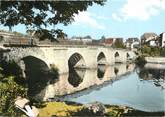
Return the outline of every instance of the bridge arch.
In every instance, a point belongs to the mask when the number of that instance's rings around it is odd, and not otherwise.
[[[100,65],[102,64],[105,65],[107,61],[105,54],[102,52],[100,52],[97,57],[97,64]]]
[[[29,96],[34,96],[39,93],[46,87],[48,83],[54,83],[58,77],[58,74],[54,74],[56,73],[54,71],[53,73],[49,67],[46,62],[45,62],[41,59],[34,56],[29,55],[29,56],[24,57],[21,59],[22,63],[21,62],[22,66],[24,63],[24,68],[26,68],[22,70],[24,70],[24,74],[26,75],[28,87],[28,92]]]
[[[26,56],[21,59],[24,63],[25,67],[25,70],[28,71],[28,70],[35,73],[34,71],[37,71],[36,73],[40,72],[38,71],[44,72],[50,71],[49,70],[49,68],[46,62],[43,60],[37,57],[29,55],[30,56]]]
[[[114,55],[115,59],[115,63],[121,62],[120,61],[120,55],[118,51],[117,52],[116,51]]]
[[[120,56],[118,51],[114,53],[116,54],[114,55],[115,57],[116,58]]]
[[[129,52],[126,53],[126,58],[127,60],[131,59],[131,56]]]
[[[85,68],[86,66],[85,60],[84,59],[82,55],[76,52],[77,53],[72,54],[69,58],[68,61],[68,65],[69,69],[72,68]]]

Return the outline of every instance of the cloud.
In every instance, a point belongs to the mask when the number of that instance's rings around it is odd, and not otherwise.
[[[121,17],[119,17],[116,13],[112,13],[112,18],[120,22],[122,21]]]
[[[149,19],[153,16],[155,16],[159,14],[161,10],[165,10],[165,0],[127,0],[127,1],[118,12],[112,14],[113,19],[117,20],[118,21],[125,21],[131,19],[135,19],[145,21]]]
[[[97,22],[96,17],[94,18],[92,14],[93,13],[87,12],[78,12],[80,13],[77,15],[78,14],[74,15],[74,19],[76,21],[72,24],[76,25],[85,26],[98,29],[104,30],[105,28],[105,26]]]
[[[111,18],[104,16],[96,16],[97,19],[104,20],[109,20]]]

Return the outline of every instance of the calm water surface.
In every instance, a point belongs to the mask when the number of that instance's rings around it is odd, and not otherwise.
[[[165,110],[165,67],[162,65],[156,65],[148,64],[143,68],[135,68],[135,65],[131,64],[128,65],[124,64],[117,64],[113,66],[99,66],[98,69],[91,70],[81,69],[77,70],[73,70],[68,74],[59,75],[59,79],[54,82],[47,82],[44,88],[39,93],[35,94],[35,97],[39,97],[45,100],[53,99],[58,97],[62,100],[72,101],[82,103],[89,103],[95,101],[101,102],[105,104],[120,105],[125,105],[140,110],[150,112],[156,112]]]
[[[155,85],[153,81],[151,80],[140,80],[136,72],[135,71],[126,76],[123,76],[123,79],[115,82],[102,88],[99,90],[94,91],[86,95],[81,96],[77,98],[69,99],[72,101],[80,102],[83,103],[87,103],[95,101],[99,101],[105,104],[125,105],[135,108],[139,110],[147,111],[151,112],[152,111],[161,111],[165,110],[164,100],[164,90],[160,87]]]

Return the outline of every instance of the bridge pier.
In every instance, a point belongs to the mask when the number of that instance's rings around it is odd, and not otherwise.
[[[57,49],[59,48],[54,48],[51,56],[50,53],[49,55],[50,57],[47,58],[53,58],[49,60],[51,62],[49,63],[55,65],[56,68],[57,66],[57,70],[58,69],[60,74],[69,72],[68,64],[67,55],[67,49],[65,48]]]
[[[107,59],[108,65],[114,65],[115,63],[114,53],[114,49],[110,48],[107,48],[108,52],[107,52],[108,54],[108,58]]]
[[[86,61],[85,60],[86,64],[86,68],[90,69],[94,69],[92,68],[96,69],[97,67],[97,60],[96,53],[96,49],[92,48],[89,48],[88,50],[88,54],[85,54],[84,52],[84,58]]]

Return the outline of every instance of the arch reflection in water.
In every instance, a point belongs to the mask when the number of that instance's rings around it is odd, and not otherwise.
[[[98,75],[98,70],[96,69],[73,69],[77,71],[70,71],[73,73],[67,74],[62,74],[59,76],[59,80],[53,84],[48,84],[43,91],[43,93],[42,94],[38,94],[38,96],[43,96],[43,100],[47,100],[51,98],[51,99],[56,97],[61,97],[62,100],[63,98],[63,96],[74,95],[79,95],[78,92],[83,92],[81,91],[85,92],[80,94],[83,95],[84,94],[90,90],[90,92],[97,89],[97,87],[104,87],[106,82],[109,83],[107,82],[111,83],[111,80],[113,80],[115,81],[120,79],[120,75],[123,75],[127,73],[129,71],[126,71],[126,67],[125,63],[124,65],[119,64],[121,65],[117,65],[119,71],[123,71],[121,72],[119,72],[118,78],[116,78],[113,70],[115,69],[113,68],[117,66],[106,66],[107,67],[102,66],[100,69],[100,71],[104,72],[105,70],[104,76],[102,75],[103,78],[100,80],[97,75]],[[115,77],[114,79],[112,78]],[[74,75],[75,74],[77,75]]]
[[[69,72],[68,82],[74,87],[78,87],[80,83],[84,82],[83,81],[83,79],[85,75],[86,69],[70,69]]]
[[[113,85],[108,85],[104,88],[103,86],[102,89],[103,90],[94,91],[88,94],[84,95],[80,96],[82,97],[70,98],[70,101],[73,101],[81,103],[89,103],[92,101],[97,101],[101,102],[105,104],[120,105],[126,105],[142,111],[151,112],[161,112],[165,110],[164,101],[165,101],[164,97],[164,93],[165,89],[163,89],[163,85],[161,85],[161,82],[163,82],[165,77],[165,69],[161,69],[143,68],[139,68],[140,74],[143,73],[144,69],[146,69],[145,72],[145,74],[148,74],[146,78],[146,76],[147,75],[142,75],[141,78],[139,76],[138,78],[138,74],[135,71],[131,72],[132,73],[129,72],[131,69],[131,65],[130,64],[129,71],[127,70],[129,74],[130,75],[125,75],[121,78],[123,79],[124,77],[124,80],[121,80],[116,83],[113,83]],[[155,84],[154,81],[159,81],[159,85],[152,85]],[[119,69],[119,74],[121,73],[122,69]],[[123,68],[122,66],[119,68]],[[146,79],[142,79],[143,77],[144,78]],[[126,68],[126,66],[123,67]],[[129,96],[128,94],[129,92]]]
[[[97,72],[97,76],[99,79],[103,79],[104,77],[104,76],[106,69],[106,65],[98,65]]]
[[[114,71],[115,75],[118,75],[119,69],[115,67],[114,66]]]

